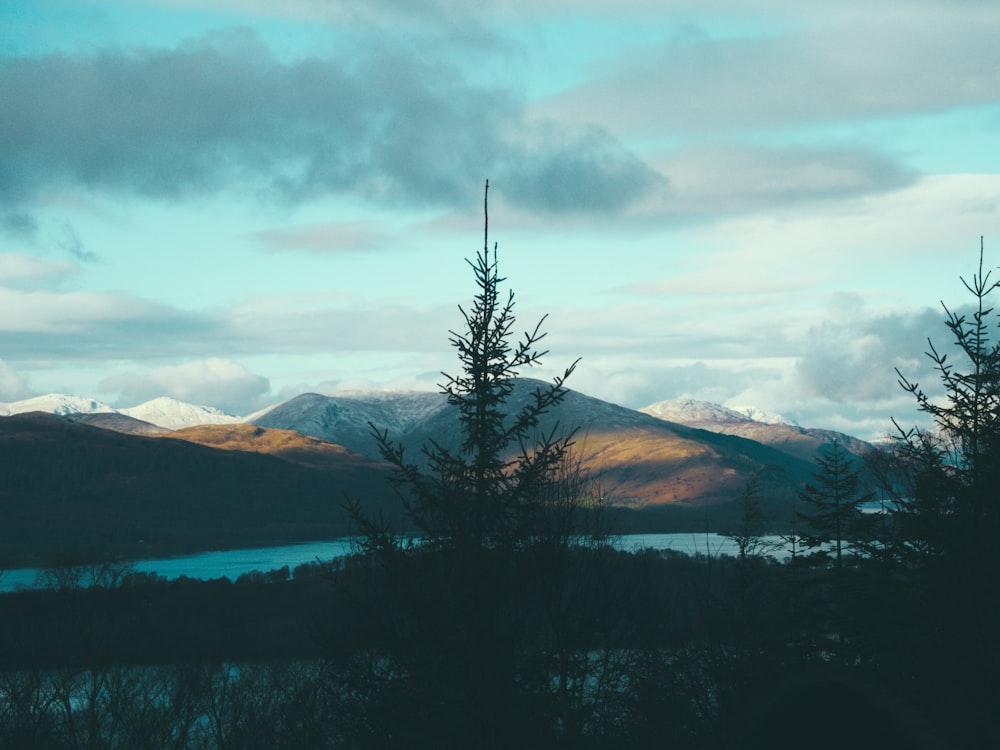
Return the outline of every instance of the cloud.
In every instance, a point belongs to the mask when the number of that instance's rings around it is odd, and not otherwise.
[[[56,230],[55,243],[60,249],[71,257],[78,261],[90,263],[98,260],[98,256],[94,253],[85,249],[82,241],[72,224],[66,221],[59,221]]]
[[[806,397],[819,397],[835,402],[869,402],[884,397],[889,390],[896,387],[895,367],[921,376],[928,374],[930,369],[920,356],[925,351],[928,333],[936,330],[941,317],[929,308],[909,315],[895,314],[871,318],[849,315],[842,319],[831,319],[811,328],[808,333],[808,343],[804,355],[797,361],[796,382]]]
[[[914,9],[913,4],[895,4],[861,13],[857,8],[824,17],[777,4],[775,19],[787,18],[791,23],[773,25],[777,32],[715,38],[707,31],[627,53],[582,84],[560,94],[534,109],[539,115],[599,123],[617,132],[721,132],[904,114],[939,111],[943,108],[996,102],[1000,89],[996,71],[1000,56],[995,40],[1000,27],[1000,9],[990,3],[968,4],[959,12],[944,4],[925,3]]]
[[[142,374],[132,373],[105,378],[99,386],[102,391],[119,393],[122,403],[136,404],[165,395],[194,404],[212,406],[232,414],[241,415],[251,412],[263,404],[262,399],[270,390],[269,379],[252,373],[242,365],[234,361],[220,358],[211,358],[177,365],[159,367]]]
[[[746,212],[780,206],[784,209],[806,201],[834,199],[884,192],[906,187],[915,181],[916,175],[886,156],[859,148],[827,147],[800,147],[772,148],[727,144],[701,145],[676,150],[657,163],[658,170],[670,175],[672,192],[668,211],[688,215]]]
[[[649,192],[665,192],[667,180],[624,148],[606,132],[595,127],[586,128],[576,135],[570,127],[558,128],[545,128],[539,146],[527,150],[509,170],[506,176],[508,199],[514,206],[530,210],[539,208],[560,213],[610,213],[622,211]]]
[[[380,249],[389,246],[393,240],[392,235],[379,229],[372,222],[357,221],[349,222],[316,224],[259,231],[249,235],[250,239],[262,249],[271,252],[301,251],[315,253],[363,252]]]
[[[171,351],[182,350],[190,355],[197,352],[207,354],[227,333],[224,323],[212,315],[185,312],[135,296],[115,292],[81,291],[60,292],[42,289],[22,289],[0,286],[0,350],[10,360],[41,359],[85,359],[89,360],[133,358],[141,359],[168,356]]]
[[[0,253],[0,282],[6,285],[57,280],[77,274],[80,269],[76,264],[63,261],[57,261],[49,260],[30,255],[15,253]]]
[[[439,351],[446,348],[446,331],[455,324],[455,305],[424,306],[404,299],[368,299],[332,294],[277,295],[253,298],[229,308],[182,310],[130,294],[82,290],[61,291],[33,288],[47,280],[76,271],[71,265],[14,254],[0,254],[0,273],[8,272],[7,286],[0,286],[0,349],[10,361],[73,359],[95,361],[106,359],[156,360],[199,357],[294,353],[404,351]]]
[[[27,398],[33,395],[27,384],[27,381],[4,361],[0,359],[0,401],[10,402]]]
[[[377,49],[346,42],[326,57],[280,62],[252,31],[226,30],[186,42],[173,49],[104,49],[92,53],[0,58],[0,140],[6,147],[0,166],[0,198],[8,204],[6,224],[17,227],[40,192],[54,185],[172,199],[234,187],[258,196],[295,203],[346,191],[385,203],[424,206],[455,205],[477,191],[484,176],[503,173],[512,182],[534,188],[530,208],[540,213],[576,210],[620,211],[630,194],[621,187],[647,184],[653,172],[606,135],[587,130],[568,137],[561,130],[526,123],[523,99],[510,90],[477,84],[442,58],[384,39]],[[562,177],[573,178],[572,196],[550,189]]]
[[[339,299],[328,295],[265,296],[246,302],[225,313],[230,349],[258,352],[400,351],[404,352],[441,350],[446,344],[447,330],[455,324],[456,313],[453,305],[425,306],[392,299],[382,300]]]
[[[921,422],[912,399],[898,385],[895,367],[933,393],[938,386],[930,362],[925,356],[928,336],[941,345],[948,342],[940,311],[929,307],[894,309],[868,308],[859,293],[839,293],[818,309],[810,309],[784,294],[719,300],[714,313],[706,313],[704,306],[632,304],[601,311],[561,311],[552,318],[553,351],[535,377],[550,377],[575,356],[583,356],[569,386],[592,396],[636,408],[664,399],[688,397],[730,406],[753,406],[797,420],[803,426],[836,429],[871,440],[892,430],[891,416],[906,424]]]

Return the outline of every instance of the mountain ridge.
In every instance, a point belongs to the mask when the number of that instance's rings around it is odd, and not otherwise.
[[[459,416],[443,393],[413,391],[342,395],[301,394],[246,421],[165,429],[84,399],[52,399],[33,402],[58,408],[76,404],[92,413],[54,414],[36,411],[0,417],[0,449],[6,470],[0,473],[0,500],[6,519],[0,538],[9,556],[76,554],[145,555],[154,550],[161,553],[315,539],[350,532],[351,523],[342,506],[352,496],[401,519],[401,505],[388,484],[391,468],[381,457],[373,431],[403,448],[407,462],[421,463],[430,440],[447,449],[459,450],[462,434]],[[732,524],[749,480],[756,480],[777,524],[787,520],[798,491],[816,468],[813,458],[824,442],[848,439],[831,432],[757,422],[725,412],[706,428],[674,422],[567,389],[563,401],[538,421],[537,436],[574,429],[571,464],[585,481],[586,498],[603,497],[628,531],[700,530]],[[534,389],[550,387],[545,381],[519,379],[508,400],[508,415],[533,400]]]

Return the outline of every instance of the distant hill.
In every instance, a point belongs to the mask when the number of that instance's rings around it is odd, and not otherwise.
[[[126,434],[81,423],[69,418],[40,412],[0,417],[0,566],[45,564],[54,560],[117,557],[146,557],[183,552],[334,538],[355,530],[341,505],[348,496],[374,507],[395,507],[396,501],[387,484],[385,466],[335,447],[311,449],[309,440],[302,439],[300,452],[292,439],[263,430],[252,439],[258,443],[285,446],[276,451],[221,450],[184,439]],[[240,425],[236,433],[252,433],[261,428]]]

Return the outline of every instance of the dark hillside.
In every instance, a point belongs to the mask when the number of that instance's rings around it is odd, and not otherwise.
[[[375,504],[390,501],[384,467],[345,453],[326,467],[309,466],[258,453],[219,450],[176,439],[136,436],[93,427],[49,414],[33,413],[0,418],[0,489],[0,566],[29,566],[89,557],[144,557],[191,551],[336,537],[353,530],[341,506],[347,495]]]

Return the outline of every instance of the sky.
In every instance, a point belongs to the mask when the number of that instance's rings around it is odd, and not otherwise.
[[[526,376],[551,378],[580,357],[570,388],[632,408],[682,396],[765,412],[871,439],[920,420],[911,397],[899,388],[895,368],[934,391],[926,341],[947,342],[942,303],[959,310],[971,300],[960,279],[977,273],[981,237],[987,271],[1000,264],[1000,6],[989,0],[765,0],[751,4],[737,0],[498,0],[490,4],[453,0],[128,0],[3,0],[0,4],[0,402],[53,392],[92,397],[122,408],[164,395],[242,415],[306,391],[327,393],[370,388],[434,390],[458,364],[447,338],[477,290],[468,263],[483,246],[483,191],[489,179],[489,229],[522,331],[544,318],[548,355]]]

